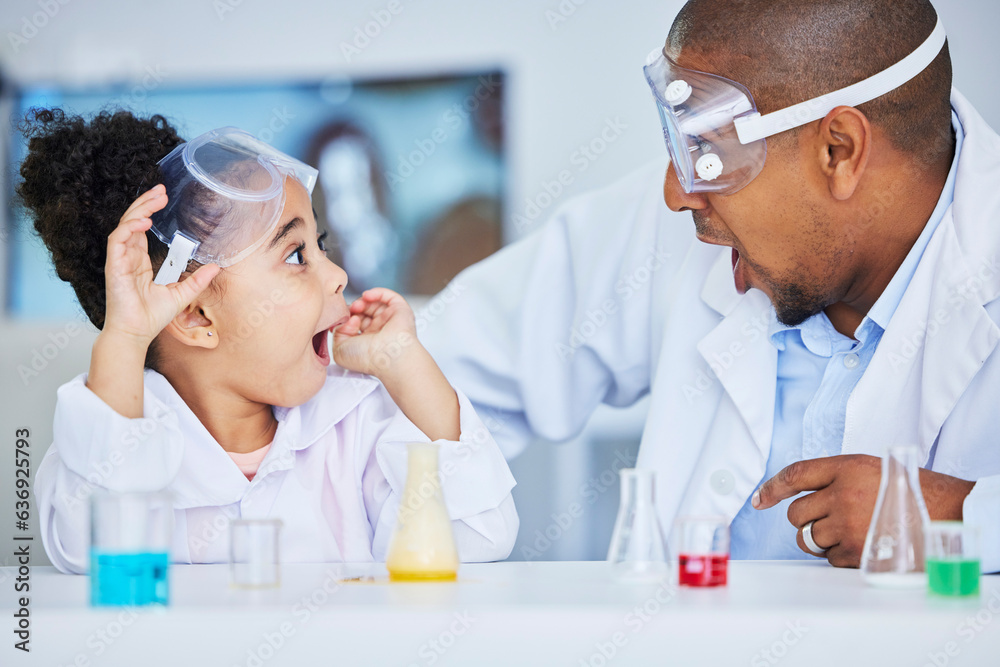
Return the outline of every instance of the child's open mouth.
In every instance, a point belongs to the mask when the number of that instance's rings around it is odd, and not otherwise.
[[[313,347],[316,354],[324,365],[329,365],[330,359],[328,348],[328,338],[329,330],[325,329],[315,334],[312,340]]]

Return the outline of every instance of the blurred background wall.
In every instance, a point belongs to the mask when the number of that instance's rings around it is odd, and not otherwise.
[[[292,80],[380,79],[496,70],[504,72],[503,225],[506,242],[531,232],[571,195],[611,183],[648,160],[666,160],[658,122],[641,70],[647,52],[660,46],[681,3],[677,0],[508,0],[502,3],[468,0],[288,0],[176,0],[169,2],[90,0],[5,0],[0,6],[0,70],[6,83],[99,86],[114,83],[144,87]],[[586,559],[603,558],[617,505],[617,485],[612,483],[570,526],[559,526],[558,516],[584,496],[583,487],[599,479],[617,456],[634,457],[645,405],[627,411],[600,411],[585,434],[570,444],[537,443],[510,463],[519,484],[514,494],[522,520],[521,536],[513,558]],[[0,506],[0,564],[8,564],[13,525],[15,428],[29,428],[34,470],[49,443],[56,387],[87,368],[94,332],[65,318],[13,318],[7,312],[0,316]],[[994,37],[1000,25],[1000,4],[994,0],[940,0],[936,3],[948,29],[957,85],[994,127],[1000,129],[1000,86],[995,85],[1000,56]],[[4,206],[0,238],[0,292],[10,294],[9,263],[14,244],[33,241],[9,234],[10,211]],[[621,129],[600,154],[582,158],[580,149],[598,138],[609,122]],[[26,380],[16,370],[35,359],[42,368]],[[555,190],[552,183],[563,169],[570,171],[571,181]],[[5,154],[19,137],[9,132],[1,138]],[[2,173],[8,194],[13,174]],[[10,116],[9,104],[0,113]]]

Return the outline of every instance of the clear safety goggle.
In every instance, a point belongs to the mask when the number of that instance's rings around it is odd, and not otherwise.
[[[733,194],[749,184],[763,169],[767,151],[765,138],[823,118],[837,106],[858,106],[901,86],[925,69],[937,56],[946,41],[945,29],[939,17],[933,32],[919,47],[904,59],[873,76],[844,88],[765,115],[759,113],[751,94],[743,85],[720,76],[681,67],[658,51],[651,52],[643,69],[657,106],[669,155],[683,189],[688,193],[710,193]]]
[[[243,259],[265,241],[278,224],[285,200],[285,179],[292,176],[312,194],[318,174],[316,169],[277,150],[248,133],[233,127],[225,127],[210,131],[178,146],[158,162],[161,182],[165,184],[168,201],[166,207],[152,215],[152,232],[169,247],[168,255],[153,281],[162,285],[176,282],[192,259],[204,264],[215,263],[222,267],[229,266]]]

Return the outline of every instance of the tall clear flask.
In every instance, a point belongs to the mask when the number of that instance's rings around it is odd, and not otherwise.
[[[451,522],[444,503],[439,472],[439,445],[432,443],[409,443],[408,448],[408,473],[399,508],[397,524],[389,545],[386,562],[392,581],[455,580],[459,563]]]
[[[657,515],[654,503],[654,471],[642,469],[621,469],[620,474],[620,504],[607,559],[612,565],[614,574],[619,580],[638,583],[659,581],[669,577],[669,567],[663,533]]]
[[[930,523],[919,482],[920,450],[914,446],[891,446],[882,460],[882,475],[876,504],[866,538],[860,568],[867,583],[874,586],[896,588],[917,588],[926,586],[925,555],[925,539]]]

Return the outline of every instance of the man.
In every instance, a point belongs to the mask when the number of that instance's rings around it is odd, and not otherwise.
[[[963,519],[982,530],[984,572],[1000,571],[1000,412],[995,407],[1000,381],[1000,138],[951,86],[951,59],[933,7],[925,0],[692,0],[678,13],[662,53],[653,54],[646,66],[673,159],[660,188],[657,169],[642,170],[617,185],[567,204],[544,229],[455,278],[463,293],[422,334],[452,381],[480,406],[503,414],[500,441],[529,431],[556,441],[576,434],[599,402],[622,407],[650,392],[652,401],[636,465],[658,470],[658,509],[666,526],[681,514],[721,514],[731,519],[733,558],[825,557],[835,566],[858,566],[880,479],[880,459],[890,444],[913,444],[920,448],[922,490],[931,519]],[[692,212],[694,227],[663,210],[663,200],[673,212]]]

